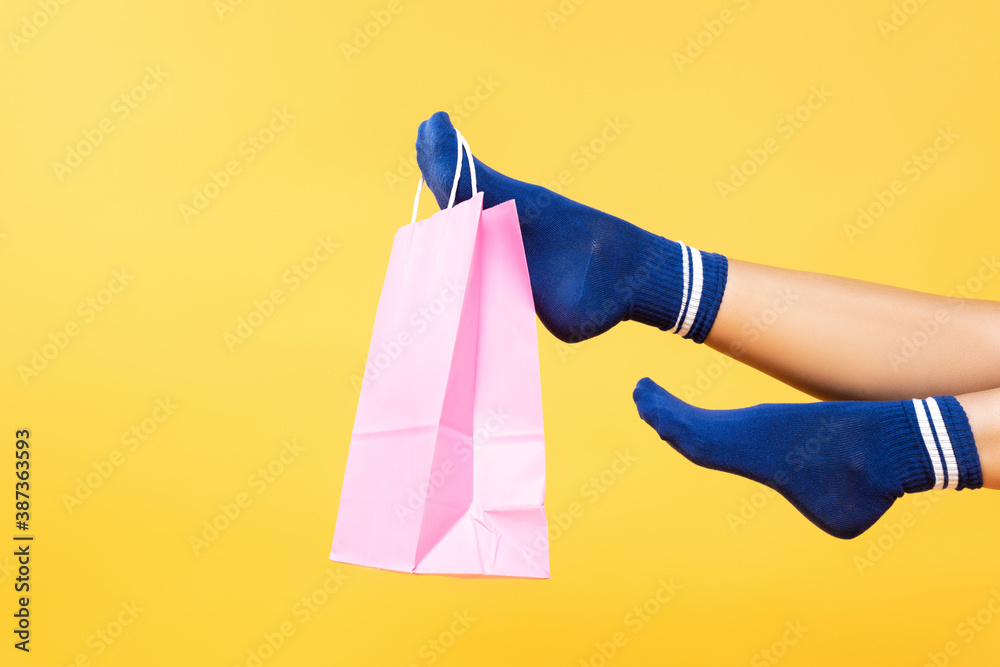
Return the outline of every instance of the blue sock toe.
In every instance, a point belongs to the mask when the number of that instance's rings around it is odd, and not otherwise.
[[[475,159],[478,189],[484,192],[484,204],[487,208],[512,199],[516,202],[536,311],[542,323],[559,339],[573,343],[598,335],[624,320],[633,320],[668,330],[700,343],[708,336],[722,299],[729,265],[724,256],[701,251],[646,231],[626,221],[578,203],[542,187],[510,179]],[[447,205],[453,181],[457,156],[457,138],[447,113],[437,112],[418,129],[417,156],[422,175],[442,208]],[[468,162],[464,160],[456,200],[461,202],[471,197],[471,180]]]

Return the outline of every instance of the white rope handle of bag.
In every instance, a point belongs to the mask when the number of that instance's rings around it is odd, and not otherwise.
[[[477,188],[476,171],[470,146],[464,136],[456,129],[456,134],[458,147],[457,156],[457,164],[449,201],[447,208],[453,207],[456,197],[461,173],[463,149],[468,157],[470,168],[472,195],[477,194]],[[419,202],[424,179],[421,177],[418,182],[418,186],[414,201],[410,225],[416,221]]]

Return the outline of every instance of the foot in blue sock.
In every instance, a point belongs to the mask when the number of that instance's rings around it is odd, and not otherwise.
[[[769,486],[789,500],[802,514],[831,535],[846,539],[856,537],[873,525],[902,494],[938,488],[981,488],[982,476],[978,454],[964,410],[954,397],[946,396],[915,400],[880,402],[854,401],[795,404],[765,404],[737,410],[706,410],[690,406],[645,378],[638,383],[633,395],[640,415],[665,440],[692,462],[705,467],[740,475]]]
[[[604,332],[622,320],[633,320],[676,332],[699,343],[707,337],[721,302],[727,275],[727,260],[721,255],[702,252],[651,233],[628,222],[573,201],[544,188],[508,178],[476,159],[477,186],[484,194],[484,206],[488,208],[511,199],[516,202],[536,312],[549,331],[565,342],[578,342]],[[439,112],[420,125],[416,147],[418,163],[425,180],[442,208],[447,205],[453,182],[457,158],[457,138],[447,113]],[[471,197],[471,181],[468,161],[464,161],[456,201],[463,201]]]

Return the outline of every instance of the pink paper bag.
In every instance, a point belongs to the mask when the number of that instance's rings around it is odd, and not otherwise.
[[[402,227],[396,233],[378,307],[351,441],[331,555],[331,560],[406,572],[477,576],[549,577],[547,527],[544,509],[545,473],[540,378],[533,302],[515,204],[512,200],[483,211],[483,193],[454,206],[463,148],[472,162],[467,142],[459,135],[458,165],[449,207],[424,220]],[[473,164],[472,186],[477,191]]]

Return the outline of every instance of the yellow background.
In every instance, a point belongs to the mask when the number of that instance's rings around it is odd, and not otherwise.
[[[89,0],[65,4],[16,48],[10,41],[41,8],[37,0],[7,0],[0,11],[0,88],[0,302],[4,316],[0,364],[0,515],[12,535],[14,429],[32,430],[32,653],[12,649],[12,546],[0,549],[0,663],[12,664],[175,665],[248,665],[264,638],[287,622],[294,631],[265,665],[600,665],[599,645],[626,633],[608,665],[773,665],[759,651],[773,649],[783,665],[920,665],[955,641],[954,665],[993,665],[1000,650],[1000,618],[968,636],[958,624],[984,607],[1000,584],[999,493],[950,493],[924,507],[905,497],[868,533],[853,541],[836,541],[750,481],[696,468],[663,443],[637,416],[630,391],[645,374],[677,392],[713,375],[694,403],[713,408],[809,399],[746,367],[722,367],[713,351],[633,323],[569,348],[538,326],[546,428],[549,522],[580,501],[584,513],[552,536],[550,581],[471,580],[410,576],[328,562],[361,372],[393,232],[408,220],[416,177],[408,166],[419,121],[448,109],[485,163],[524,180],[546,183],[569,171],[564,194],[700,248],[764,263],[851,276],[940,293],[967,282],[997,246],[999,5],[988,1],[904,3],[914,13],[888,33],[892,1],[655,3],[552,0],[486,3],[409,0],[355,53],[343,48],[388,8],[388,1],[278,2],[247,0],[224,11],[211,2]],[[716,184],[770,136],[781,148],[725,202]],[[843,228],[898,177],[907,191],[853,244]],[[903,165],[948,126],[960,137],[918,181],[904,179]],[[52,166],[106,117],[114,128],[61,183]],[[232,352],[223,336],[277,288],[285,300]],[[233,159],[241,169],[199,215],[185,221],[179,209]],[[243,492],[252,502],[197,555],[189,540]],[[776,131],[776,122],[805,103],[814,85],[833,94],[790,139]],[[671,579],[682,588],[635,634],[625,617]],[[293,440],[304,450],[259,494],[249,479]],[[178,406],[133,452],[120,439],[168,398]],[[275,108],[295,115],[252,162],[240,143],[267,126]],[[296,290],[282,277],[313,252],[320,237],[339,245]],[[81,328],[35,377],[18,372],[71,321]],[[581,487],[610,469],[618,451],[639,458],[591,503]],[[111,106],[143,81],[148,66],[167,74],[124,119]],[[583,171],[579,149],[598,138],[608,118],[628,125]],[[120,464],[80,503],[67,508],[66,497],[116,453]],[[97,640],[132,602],[143,610],[109,646]],[[681,68],[674,57],[701,34],[702,53]],[[110,296],[111,302],[87,322],[78,304]],[[295,606],[310,595],[326,601],[304,621]],[[122,268],[134,278],[116,294],[101,293]],[[476,619],[462,635],[449,638],[453,613]],[[329,598],[317,592],[337,569],[347,578]],[[744,526],[731,523],[744,501],[761,505]],[[732,21],[716,36],[708,29],[726,8]],[[908,511],[914,519],[901,535],[888,532]],[[1000,299],[1000,280],[976,295]],[[786,633],[787,622],[809,628],[799,637]],[[434,654],[431,639],[451,644]]]

